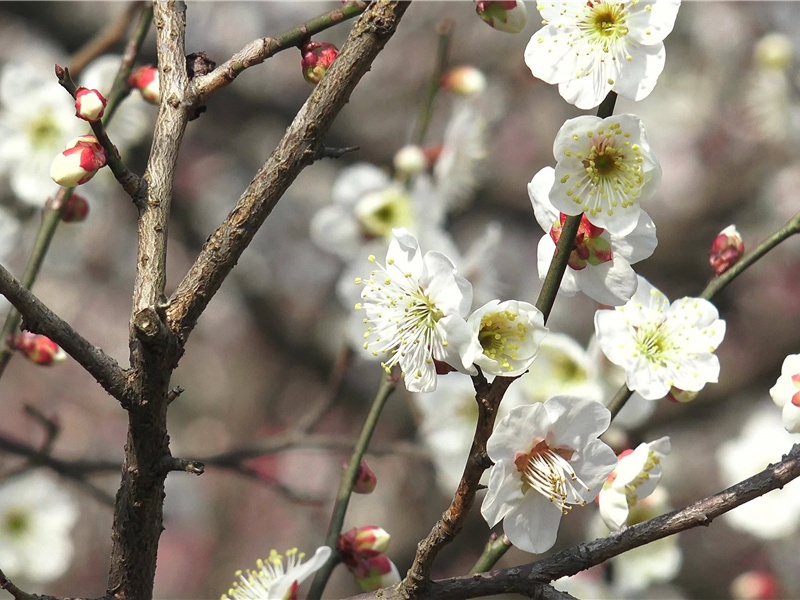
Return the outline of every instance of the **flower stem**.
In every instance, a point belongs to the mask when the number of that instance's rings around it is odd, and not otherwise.
[[[440,84],[443,73],[447,67],[452,36],[452,21],[444,20],[437,26],[438,42],[435,66],[427,85],[424,98],[419,110],[414,134],[411,142],[419,147],[423,143],[431,121],[435,100],[441,86]]]
[[[388,399],[396,388],[398,378],[395,373],[384,377],[373,401],[350,459],[342,475],[326,537],[325,544],[333,549],[331,557],[316,573],[308,595],[309,600],[319,600],[322,596],[324,589],[333,570],[340,561],[340,557],[337,549],[338,539],[342,529],[346,512],[357,476],[359,467],[375,429],[381,413]]]
[[[472,574],[488,572],[508,550],[511,546],[511,542],[507,536],[504,534],[489,540],[486,545],[482,554],[470,572]]]

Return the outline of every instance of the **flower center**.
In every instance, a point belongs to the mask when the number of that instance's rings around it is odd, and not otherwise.
[[[514,462],[521,477],[523,488],[523,493],[533,490],[547,498],[553,503],[566,515],[571,509],[570,505],[575,504],[585,505],[585,501],[576,489],[576,485],[580,486],[586,491],[590,491],[583,481],[578,478],[569,461],[575,451],[564,448],[550,448],[546,441],[541,441],[534,445],[529,453],[516,453]]]
[[[2,530],[6,532],[12,538],[22,538],[30,528],[30,515],[28,511],[17,508],[12,508],[3,515],[3,525]]]
[[[49,148],[57,145],[62,135],[62,131],[50,110],[39,114],[27,123],[27,128],[28,136],[32,146],[36,149]]]
[[[479,341],[483,349],[483,354],[495,361],[505,370],[511,370],[515,367],[508,361],[517,359],[521,343],[527,336],[527,327],[522,323],[517,321],[518,315],[511,311],[504,311],[493,313],[488,313],[482,317],[479,334]]]
[[[629,31],[625,4],[605,2],[601,0],[589,0],[586,5],[588,9],[585,17],[578,25],[581,31],[594,42],[603,45],[603,50],[608,52],[608,45],[625,37]]]
[[[664,323],[659,323],[649,327],[635,327],[635,338],[637,349],[649,362],[654,363],[664,364],[666,360],[665,355],[672,349],[673,345],[669,335],[665,330]]]
[[[364,237],[368,239],[381,238],[386,238],[390,236],[393,228],[413,226],[413,217],[410,198],[401,189],[389,188],[384,190],[368,194],[359,201],[356,207],[355,212]]]
[[[591,225],[585,214],[581,217],[581,222],[569,260],[567,265],[574,270],[582,270],[589,264],[595,266],[613,260],[613,253],[610,241],[602,236],[605,229]],[[560,213],[559,220],[554,223],[549,235],[557,245],[566,219],[565,213]]]

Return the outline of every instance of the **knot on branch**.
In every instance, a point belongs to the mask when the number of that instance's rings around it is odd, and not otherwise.
[[[133,322],[133,326],[137,336],[143,343],[152,344],[165,340],[170,333],[168,329],[154,308],[148,307],[137,312],[134,317]]]
[[[177,458],[167,454],[161,461],[161,469],[164,474],[174,471],[185,472],[197,475],[203,475],[205,467],[202,462],[192,460]]]

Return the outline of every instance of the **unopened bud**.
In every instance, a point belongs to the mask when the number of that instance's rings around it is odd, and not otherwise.
[[[338,548],[344,562],[349,563],[357,562],[358,558],[369,558],[385,552],[388,547],[391,538],[390,534],[383,529],[377,526],[361,526],[363,527],[354,528],[340,535],[338,542]]]
[[[303,76],[308,82],[315,85],[321,80],[337,56],[339,51],[335,45],[325,42],[307,41],[301,48],[301,52],[302,56],[301,65]]]
[[[442,76],[440,84],[443,89],[455,94],[469,97],[483,92],[486,88],[486,78],[482,71],[470,65],[465,65],[451,69]]]
[[[720,276],[738,261],[744,253],[744,245],[741,236],[734,225],[730,225],[724,229],[717,235],[712,244],[709,254],[709,262],[716,276]]]
[[[731,597],[737,600],[774,600],[780,597],[779,590],[775,577],[771,573],[762,571],[749,571],[741,574],[733,580],[730,587]]]
[[[89,181],[99,169],[105,166],[107,157],[105,150],[93,135],[84,135],[70,141],[62,152],[55,157],[51,165],[50,176],[58,185],[65,187],[73,187]]]
[[[504,1],[489,1],[479,0],[476,7],[476,11],[482,20],[497,30],[509,33],[518,33],[523,30],[527,22],[527,15],[525,6],[523,2],[514,0]]]
[[[363,560],[356,569],[352,570],[356,584],[365,592],[373,591],[397,584],[401,581],[397,568],[391,560],[383,554],[382,554]]]
[[[158,69],[150,65],[146,65],[138,68],[132,72],[128,79],[128,83],[131,88],[138,89],[143,99],[152,104],[160,104],[160,86]]]
[[[366,461],[362,460],[359,467],[354,486],[353,492],[359,494],[369,494],[373,492],[377,485],[377,476],[368,465]]]
[[[682,390],[673,386],[670,390],[667,395],[667,399],[673,402],[682,403],[687,403],[693,401],[698,395],[700,391],[690,391]]]
[[[427,167],[428,163],[424,152],[419,146],[413,145],[406,145],[396,152],[393,160],[395,169],[399,172],[408,175],[417,175]]]
[[[14,349],[21,353],[32,362],[39,365],[48,366],[62,362],[66,359],[67,355],[61,347],[47,337],[43,335],[34,334],[29,332],[22,332],[12,338],[9,345]]]
[[[68,223],[74,223],[84,221],[88,215],[89,211],[89,204],[85,197],[74,192],[70,196],[65,205],[61,211],[61,221]]]
[[[103,116],[107,101],[98,90],[80,87],[76,90],[75,98],[76,116],[84,120],[91,122],[95,122]]]

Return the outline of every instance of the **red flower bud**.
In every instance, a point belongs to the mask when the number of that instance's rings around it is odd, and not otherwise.
[[[716,276],[721,275],[740,259],[744,252],[744,246],[742,238],[733,224],[724,229],[717,235],[712,244],[709,254],[709,261]]]
[[[107,157],[105,150],[93,135],[85,135],[72,140],[66,145],[65,150],[58,154],[53,161],[50,171],[51,178],[59,185],[66,187],[73,187],[89,181],[99,169],[105,166]]]
[[[371,469],[366,462],[367,461],[362,460],[359,467],[353,491],[358,494],[369,494],[373,492],[377,485],[377,476]]]
[[[34,334],[29,332],[22,332],[12,338],[9,344],[11,348],[20,352],[31,361],[38,365],[47,366],[63,362],[67,356],[63,349],[47,337],[43,335]]]
[[[337,56],[339,52],[335,45],[325,42],[321,42],[307,41],[301,48],[302,55],[301,66],[304,78],[310,83],[315,85],[321,80]]]
[[[340,535],[337,545],[343,561],[347,564],[354,564],[360,558],[367,558],[375,556],[386,551],[391,538],[390,534],[380,527],[374,526],[361,526],[363,527],[354,528]]]
[[[160,104],[160,85],[158,69],[149,64],[138,68],[132,72],[128,79],[128,83],[131,88],[138,89],[143,99],[152,104]]]
[[[525,6],[522,1],[508,0],[510,1],[489,1],[479,0],[476,7],[476,11],[482,20],[497,30],[509,33],[520,33],[527,23],[527,15]]]
[[[70,223],[81,222],[85,220],[89,212],[89,204],[85,197],[77,193],[73,192],[67,201],[61,212],[61,220],[66,223]]]
[[[103,116],[107,101],[98,90],[83,87],[79,87],[76,92],[75,98],[76,116],[84,120],[91,122],[95,122]]]

